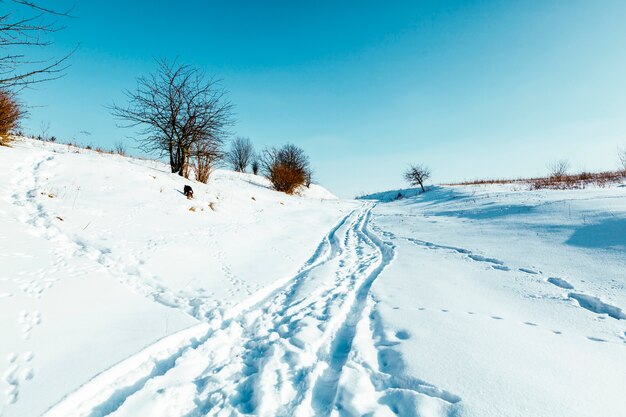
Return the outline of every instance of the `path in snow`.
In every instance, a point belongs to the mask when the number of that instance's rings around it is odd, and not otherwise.
[[[262,297],[253,297],[226,315],[225,320],[214,320],[167,338],[104,372],[47,412],[46,417],[63,416],[199,416],[256,414],[262,416],[292,416],[329,415],[335,410],[344,415],[358,415],[366,412],[392,416],[408,404],[432,410],[437,415],[449,415],[461,398],[423,381],[402,375],[390,355],[389,342],[376,336],[374,302],[369,288],[394,256],[392,243],[382,241],[367,228],[372,206],[365,205],[346,216],[326,237],[298,274]],[[407,397],[414,397],[413,403],[406,401]]]

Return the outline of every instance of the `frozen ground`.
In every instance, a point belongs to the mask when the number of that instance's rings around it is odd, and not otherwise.
[[[377,200],[339,201],[317,186],[298,198],[272,192],[260,178],[219,170],[208,185],[193,184],[197,198],[190,203],[179,194],[184,181],[167,173],[161,164],[92,153],[68,153],[66,148],[22,140],[12,149],[0,149],[0,159],[15,175],[0,181],[0,353],[5,357],[0,415],[8,417],[45,416],[313,416],[626,416],[626,187],[564,191],[527,191],[518,186],[437,187],[425,194],[393,201],[398,192],[382,193]]]

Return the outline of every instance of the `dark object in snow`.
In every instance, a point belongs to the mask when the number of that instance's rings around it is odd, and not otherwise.
[[[192,199],[193,197],[193,190],[190,185],[185,185],[184,188],[184,194],[187,198],[188,199]]]

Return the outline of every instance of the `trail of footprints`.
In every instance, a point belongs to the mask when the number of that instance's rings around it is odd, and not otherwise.
[[[444,309],[421,307],[417,307],[416,310],[421,311],[439,313],[464,314],[471,315],[471,316],[488,318],[497,321],[509,321],[504,317],[497,315],[485,313],[479,313],[472,311],[461,312]],[[537,323],[529,321],[520,321],[518,324],[548,331],[556,335],[564,335],[563,331],[556,329],[550,329]],[[611,341],[595,336],[586,336],[586,339],[596,342],[608,343]],[[617,336],[626,344],[626,331],[622,334]]]
[[[6,404],[13,404],[19,399],[20,390],[22,385],[33,378],[35,374],[32,365],[32,361],[35,354],[31,351],[26,351],[20,354],[13,352],[9,353],[6,357],[8,367],[3,375],[3,379],[7,386],[4,390]],[[42,319],[41,313],[36,310],[30,312],[22,309],[17,322],[21,325],[21,335],[24,340],[30,339],[32,330],[40,324]]]
[[[549,277],[544,281],[557,287],[569,291],[563,296],[567,299],[574,301],[579,306],[593,313],[600,314],[599,319],[606,319],[604,315],[617,320],[626,320],[626,313],[619,307],[606,303],[597,297],[576,291],[575,287],[565,279],[558,277]],[[438,244],[413,238],[402,238],[416,245],[436,250],[445,250],[458,253],[473,261],[490,264],[491,268],[504,271],[511,271],[511,268],[504,264],[504,262],[498,259],[475,254],[470,250],[453,246]],[[532,275],[543,275],[542,272],[530,268],[522,267],[517,271]],[[397,239],[393,233],[374,227],[377,232],[389,239]],[[607,340],[598,337],[588,336],[587,339],[597,342],[607,342]],[[626,332],[617,336],[626,344]],[[534,327],[540,327],[536,324],[531,322],[523,322],[523,324]],[[495,320],[502,320],[503,318],[495,315],[490,317]],[[563,332],[556,330],[551,331],[559,336]],[[449,312],[445,308],[440,312]],[[472,311],[467,314],[474,314]]]
[[[9,353],[6,358],[8,364],[8,368],[2,377],[8,386],[4,391],[6,398],[6,404],[14,404],[18,399],[21,385],[30,380],[34,377],[34,371],[31,365],[34,355],[32,351],[26,351],[20,355],[13,353]]]

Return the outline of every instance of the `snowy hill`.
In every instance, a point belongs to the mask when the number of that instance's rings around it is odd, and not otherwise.
[[[300,197],[272,192],[263,178],[217,170],[207,185],[193,183],[196,199],[188,201],[180,193],[186,181],[169,173],[163,164],[69,149],[65,146],[25,140],[0,150],[0,161],[10,175],[0,180],[0,353],[4,358],[1,416],[5,417],[136,416],[164,417],[242,415],[277,416],[625,416],[623,390],[626,380],[626,186],[569,191],[532,191],[509,185],[436,187],[425,193],[389,191],[358,201],[339,201],[321,187],[313,187]]]
[[[169,173],[166,165],[37,141],[20,140],[10,148],[0,148],[0,158],[5,174],[0,182],[0,324],[3,333],[0,356],[10,358],[2,366],[2,415],[36,416],[97,373],[165,336],[203,320],[219,319],[233,308],[242,308],[241,302],[263,297],[275,285],[295,274],[314,251],[324,235],[354,204],[339,201],[323,188],[313,184],[302,196],[290,196],[270,190],[265,179],[251,175],[217,170],[207,185],[188,181]],[[196,198],[188,201],[182,194],[183,184],[192,184]]]

